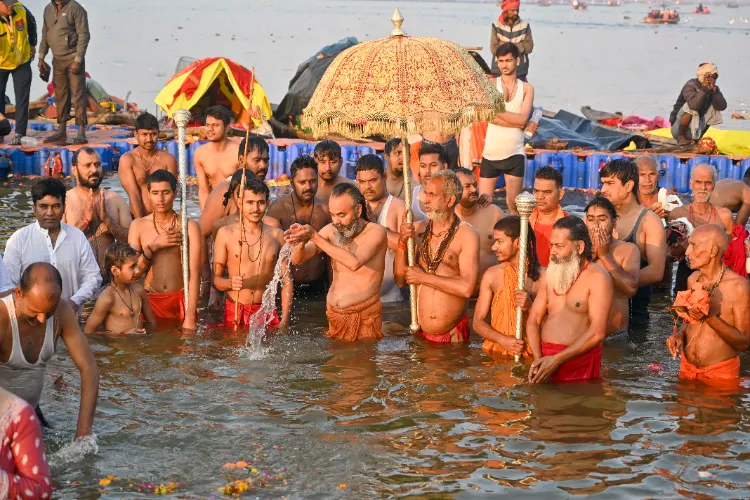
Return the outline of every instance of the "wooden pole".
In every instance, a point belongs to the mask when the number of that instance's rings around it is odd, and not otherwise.
[[[410,148],[407,137],[404,133],[401,139],[403,150],[404,165],[403,166],[404,188],[404,194],[406,209],[406,221],[411,224],[413,223],[412,196],[410,161]],[[420,329],[418,318],[417,299],[417,295],[416,284],[409,285],[410,291],[410,305],[411,319],[410,330],[412,334],[418,333]],[[413,237],[407,241],[407,257],[408,265],[411,267],[416,265],[415,250],[415,242]]]
[[[186,185],[187,175],[186,132],[186,128],[191,118],[190,112],[185,109],[176,110],[173,116],[175,122],[178,128],[178,147],[179,179],[181,190],[181,220],[182,242],[182,265],[183,283],[185,302],[185,314],[187,315],[189,304],[189,249],[187,209],[187,189]]]
[[[526,191],[516,197],[516,204],[521,220],[519,250],[518,281],[518,290],[524,290],[527,272],[527,265],[528,257],[527,252],[529,235],[528,230],[529,218],[536,204],[535,197]],[[523,311],[521,307],[516,307],[516,328],[515,335],[518,340],[523,340],[523,332],[524,328],[523,319]],[[519,362],[521,356],[515,355],[515,361]]]

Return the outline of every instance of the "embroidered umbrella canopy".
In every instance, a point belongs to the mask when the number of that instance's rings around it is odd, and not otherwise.
[[[324,74],[303,114],[302,124],[317,137],[335,133],[352,139],[376,135],[401,137],[404,145],[404,188],[408,222],[412,222],[410,178],[407,135],[433,131],[454,134],[473,122],[488,121],[504,110],[503,98],[481,68],[466,50],[454,43],[436,38],[408,37],[401,29],[404,20],[397,8],[392,17],[394,28],[390,37],[358,44],[339,54]],[[411,330],[416,333],[419,328],[417,315],[415,286],[411,285]],[[408,262],[411,267],[415,264],[414,240],[410,239],[408,246]]]

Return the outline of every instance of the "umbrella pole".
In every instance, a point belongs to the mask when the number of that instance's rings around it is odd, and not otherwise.
[[[189,304],[189,249],[187,209],[187,190],[186,186],[187,172],[186,137],[186,127],[190,120],[191,116],[190,111],[183,109],[175,111],[173,117],[178,129],[179,180],[181,191],[181,218],[182,246],[181,250],[182,256],[182,263],[183,285],[185,304],[185,314],[187,315]]]
[[[529,193],[525,192],[517,196],[516,201],[516,205],[521,219],[519,250],[518,281],[518,290],[524,290],[527,271],[528,254],[527,253],[529,234],[528,232],[529,218],[535,206],[536,202],[534,196]],[[523,340],[523,330],[525,325],[523,323],[523,311],[521,307],[516,307],[516,339]],[[519,362],[521,356],[515,355],[515,361]]]
[[[243,159],[242,172],[239,196],[239,202],[237,207],[239,216],[240,228],[239,253],[239,257],[237,269],[237,276],[241,273],[242,254],[243,244],[245,239],[244,232],[244,214],[242,208],[246,178],[246,171],[249,137],[251,128],[252,120],[250,113],[253,109],[253,105],[252,101],[254,92],[253,91],[255,77],[254,72],[254,65],[251,74],[249,99],[248,118],[248,122],[246,126],[246,130],[245,145],[243,153]],[[239,325],[239,320],[238,316],[239,308],[239,297],[240,293],[238,291],[234,306],[234,329],[237,330]]]
[[[403,150],[404,166],[403,170],[404,182],[404,193],[406,209],[406,220],[408,224],[413,224],[412,197],[412,192],[410,170],[410,149],[407,136],[403,135],[401,139]],[[409,285],[410,291],[410,304],[411,320],[410,329],[413,334],[419,333],[420,328],[418,318],[416,284]],[[408,266],[412,267],[416,265],[415,252],[415,242],[413,237],[407,241],[407,258]]]

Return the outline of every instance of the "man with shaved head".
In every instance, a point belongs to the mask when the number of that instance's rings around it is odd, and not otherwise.
[[[717,173],[713,166],[706,164],[700,164],[693,168],[690,179],[690,185],[693,195],[693,203],[674,209],[669,216],[669,221],[674,221],[681,218],[686,218],[694,228],[707,224],[717,224],[725,230],[727,236],[731,237],[733,230],[734,222],[732,214],[729,209],[713,205],[710,201],[711,195],[717,182]],[[685,259],[688,243],[687,238],[682,238],[676,244],[669,247],[669,251],[674,260],[679,260],[675,282],[675,293],[688,288],[687,280],[692,272]]]
[[[0,386],[26,400],[29,404],[38,408],[43,388],[46,364],[53,357],[58,338],[62,338],[73,361],[79,371],[81,379],[81,399],[76,434],[76,438],[91,434],[98,392],[99,372],[86,338],[81,330],[76,315],[67,301],[61,300],[63,281],[60,272],[51,264],[39,262],[29,265],[22,274],[18,285],[12,294],[0,299]]]
[[[722,257],[727,247],[728,239],[723,228],[715,224],[704,224],[697,228],[689,238],[685,258],[694,272],[687,281],[692,299],[702,293],[704,299],[707,291],[709,305],[707,313],[695,300],[687,299],[688,305],[678,310],[684,320],[681,329],[667,339],[667,346],[674,359],[680,353],[681,359],[680,378],[703,380],[735,380],[739,377],[740,363],[738,353],[747,350],[750,345],[750,286],[747,281],[725,266]]]

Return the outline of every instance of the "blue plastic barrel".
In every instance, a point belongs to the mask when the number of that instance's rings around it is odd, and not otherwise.
[[[587,170],[586,159],[585,157],[573,155],[575,177],[574,181],[575,187],[580,188],[587,188]]]
[[[533,187],[535,175],[536,167],[536,162],[535,160],[536,154],[527,154],[526,157],[524,175],[524,179],[523,183],[524,187]]]
[[[302,155],[304,150],[304,144],[298,143],[289,145],[286,149],[286,159],[284,167],[284,171],[290,171],[291,165],[294,161]]]
[[[709,164],[713,166],[717,170],[719,180],[724,179],[731,178],[731,173],[732,163],[730,159],[725,156],[715,155],[709,157]]]
[[[745,159],[737,158],[732,161],[731,178],[738,180],[742,180],[745,174],[750,168],[750,157]]]
[[[44,176],[46,172],[45,168],[47,159],[49,155],[49,148],[42,148],[35,152],[34,153],[34,159],[31,174],[36,175]]]
[[[63,148],[54,149],[55,153],[60,153],[63,165],[63,172],[65,176],[71,175],[72,159],[73,152],[67,149]]]
[[[277,161],[276,159],[277,167],[277,172],[284,172],[286,169],[286,150],[287,148],[283,146],[279,146],[277,150]]]
[[[671,155],[663,155],[658,157],[660,178],[659,185],[667,189],[677,188],[677,177],[676,177],[679,160],[675,157]]]
[[[678,161],[676,169],[675,182],[679,193],[689,193],[689,158],[677,158]]]
[[[13,149],[9,151],[10,157],[13,164],[13,170],[15,174],[22,175],[30,175],[30,172],[26,172],[26,155],[19,149]]]
[[[575,156],[569,152],[561,152],[556,154],[557,160],[561,166],[560,169],[563,176],[563,186],[572,188],[576,187],[576,169],[575,171],[576,160]]]
[[[499,189],[505,187],[505,182],[504,175],[500,175],[498,178],[495,188],[495,189]]]

